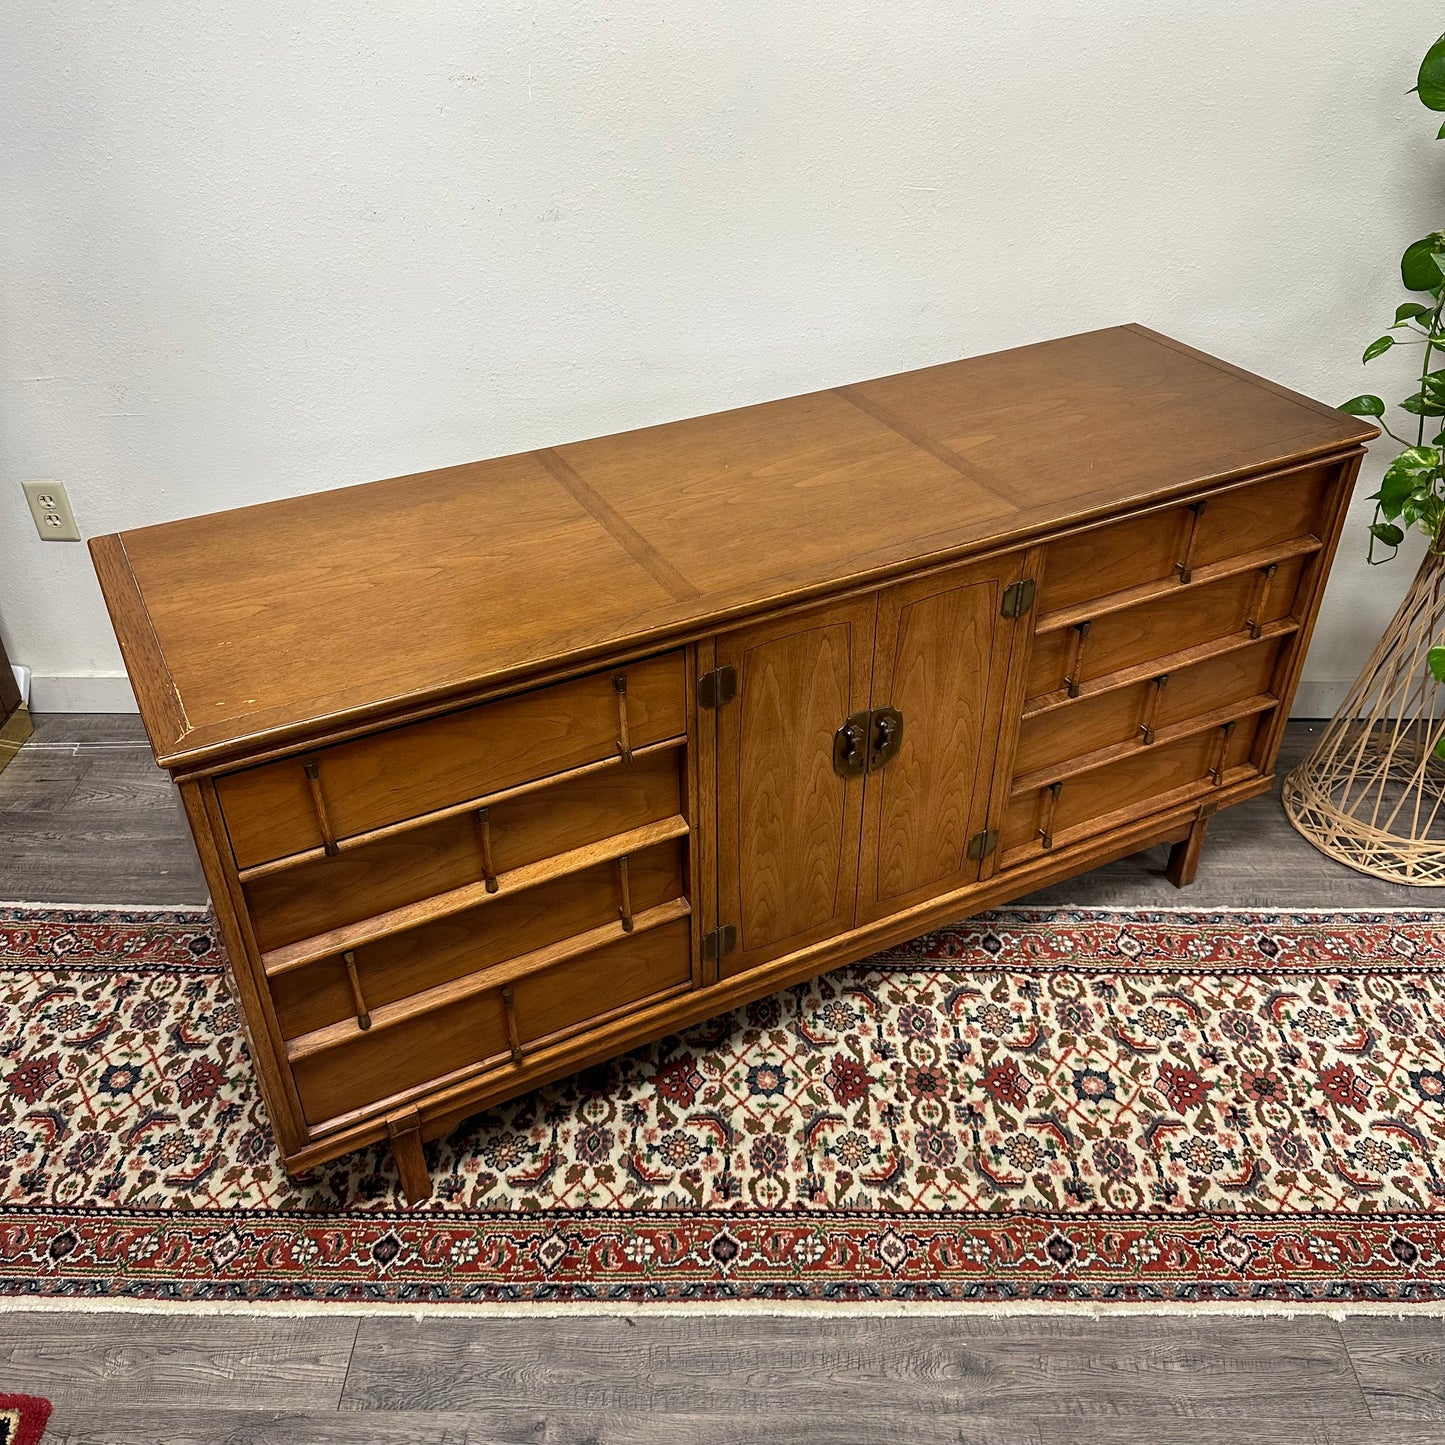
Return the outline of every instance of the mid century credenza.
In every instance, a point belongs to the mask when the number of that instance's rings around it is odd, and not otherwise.
[[[177,781],[204,866],[278,1143],[292,1171],[389,1138],[410,1199],[431,1188],[422,1145],[489,1104],[910,936],[1153,843],[1171,842],[1170,877],[1191,880],[1211,813],[1265,790],[1370,426],[1138,326],[1125,326],[648,429],[101,537],[91,549],[157,760]]]

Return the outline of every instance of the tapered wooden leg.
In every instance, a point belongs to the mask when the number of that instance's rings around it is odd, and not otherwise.
[[[409,1204],[416,1204],[430,1197],[432,1193],[432,1184],[425,1160],[420,1131],[421,1123],[419,1112],[413,1108],[386,1117],[386,1122],[391,1141],[391,1149],[399,1171],[404,1194]]]
[[[1172,846],[1167,865],[1167,878],[1177,888],[1186,887],[1195,881],[1204,843],[1209,820],[1208,815],[1201,814],[1193,823],[1186,838]]]

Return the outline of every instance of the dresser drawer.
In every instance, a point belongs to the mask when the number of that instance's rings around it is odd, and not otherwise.
[[[480,906],[357,946],[351,953],[357,981],[355,992],[343,957],[332,954],[270,978],[270,987],[283,1038],[291,1039],[358,1016],[358,997],[370,1012],[577,935],[611,925],[620,928],[626,906],[631,917],[686,896],[685,841],[678,838],[625,856],[626,888],[620,861],[612,860],[507,896],[499,893]]]
[[[671,749],[638,757],[629,765],[568,777],[487,808],[484,826],[475,812],[456,814],[402,833],[359,844],[334,858],[323,855],[249,880],[243,885],[255,935],[263,955],[374,918],[379,931],[394,931],[385,915],[467,888],[482,892],[490,869],[498,898],[546,878],[531,878],[528,867],[616,839],[615,852],[627,851],[626,837],[650,825],[675,820],[682,831],[682,753]]]
[[[1085,695],[1093,685],[1109,685],[1131,669],[1159,666],[1162,671],[1185,659],[1181,655],[1228,639],[1249,640],[1254,629],[1264,632],[1273,624],[1291,621],[1305,560],[1295,556],[1270,567],[1253,568],[1206,584],[1188,586],[1061,628],[1042,620],[1032,645],[1026,689],[1026,710],[1045,699],[1064,700],[1071,686]]]
[[[1027,788],[1011,798],[1001,831],[1002,866],[1006,868],[1038,856],[1042,852],[1058,848],[1155,811],[1205,795],[1227,782],[1238,781],[1230,772],[1249,764],[1260,719],[1250,715],[1226,727],[1217,727],[1165,744],[1141,748],[1119,761],[1066,778],[1060,783]]]
[[[389,1110],[417,1096],[490,1072],[516,1072],[523,1088],[528,1053],[601,1022],[623,1010],[641,1008],[692,987],[689,922],[685,916],[517,979],[502,987],[489,988],[391,1024],[380,1013],[370,1031],[351,1030],[329,1047],[311,1049],[291,1063],[305,1118],[313,1129],[354,1116]]]
[[[686,724],[684,654],[680,650],[618,669],[532,691],[218,778],[217,792],[236,863],[241,869],[326,845],[328,837],[342,839],[500,792],[571,768],[620,756],[625,711],[628,746],[636,748],[684,735]]]
[[[1183,503],[1063,538],[1049,545],[1036,603],[1041,613],[1075,607],[1140,585],[1181,580],[1182,575],[1246,554],[1309,538],[1321,539],[1329,511],[1330,488],[1339,476],[1338,466],[1318,466],[1289,471],[1217,493],[1195,504]]]
[[[1184,668],[1100,693],[1083,695],[1026,716],[1021,727],[1013,767],[1016,780],[1104,749],[1143,741],[1146,734],[1165,742],[1172,731],[1188,726],[1192,719],[1264,696],[1273,696],[1274,679],[1284,639],[1256,641]]]

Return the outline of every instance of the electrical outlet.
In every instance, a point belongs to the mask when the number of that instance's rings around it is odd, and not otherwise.
[[[64,486],[59,482],[40,480],[23,482],[22,486],[39,534],[43,540],[66,541],[80,541],[80,536]]]

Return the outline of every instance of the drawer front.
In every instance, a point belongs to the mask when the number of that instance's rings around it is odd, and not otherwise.
[[[1248,774],[1237,770],[1249,767],[1259,718],[1247,717],[1227,728],[1219,727],[1166,744],[1141,748],[1122,760],[1068,778],[1057,784],[1030,789],[1011,798],[1001,831],[1002,867],[1010,867],[1112,827],[1209,793]]]
[[[1196,514],[1187,502],[1051,542],[1037,601],[1041,613],[1072,607],[1136,586],[1179,580],[1184,565],[1194,571],[1251,552],[1309,538],[1322,539],[1331,487],[1340,474],[1338,464],[1290,471],[1211,495]]]
[[[1206,714],[1273,695],[1274,681],[1284,641],[1261,640],[1184,668],[1109,691],[1087,695],[1026,717],[1021,727],[1014,765],[1015,778],[1049,769],[1106,748],[1143,743],[1147,737],[1167,739],[1169,733]]]
[[[1108,684],[1118,673],[1178,659],[1180,654],[1229,639],[1249,640],[1252,623],[1261,627],[1291,619],[1304,563],[1302,558],[1292,558],[1274,567],[1253,569],[1202,585],[1185,587],[1076,625],[1043,631],[1033,639],[1026,690],[1026,707],[1045,699],[1063,700],[1071,684],[1086,693],[1091,684]]]
[[[681,814],[683,754],[670,750],[636,758],[631,764],[558,781],[488,808],[485,835],[475,813],[458,814],[407,832],[356,846],[335,857],[322,856],[248,881],[243,886],[258,945],[264,953],[484,880],[488,848],[500,895],[512,888],[509,872]]]
[[[372,1011],[592,930],[620,923],[625,901],[634,915],[686,896],[684,845],[679,839],[634,853],[627,860],[628,891],[624,899],[620,867],[610,861],[508,896],[500,895],[479,907],[354,948],[353,961],[361,997]],[[270,986],[283,1036],[289,1040],[356,1017],[357,1005],[346,966],[340,956],[330,956],[273,978]]]
[[[336,840],[384,827],[619,755],[624,708],[630,747],[637,748],[684,735],[686,724],[684,654],[678,652],[485,704],[222,777],[216,787],[236,863],[242,869],[325,845],[327,829]],[[625,693],[619,693],[614,679],[625,677]],[[314,765],[315,779],[307,778],[307,764]]]
[[[526,1053],[601,1021],[620,1010],[641,1007],[691,987],[689,921],[684,918],[610,944],[513,982],[509,1003],[501,988],[490,989],[402,1022],[355,1035],[342,1045],[295,1061],[293,1071],[304,1114],[313,1129],[347,1116],[397,1107],[402,1099],[490,1072],[517,1072],[519,1089],[525,1085]],[[513,1061],[514,1038],[520,1053],[521,1067]]]

